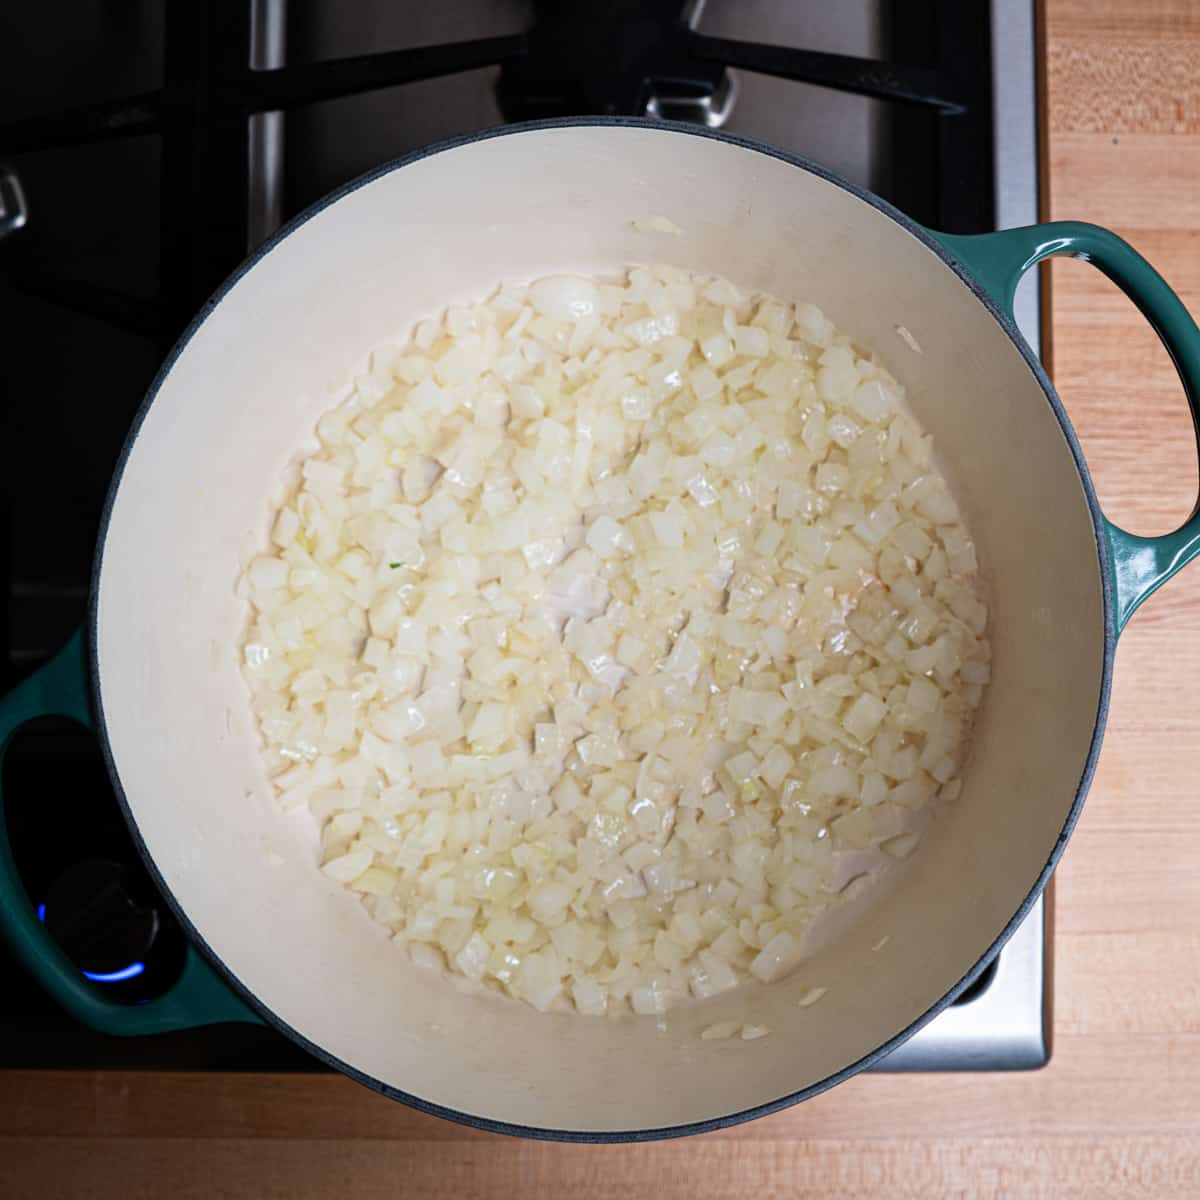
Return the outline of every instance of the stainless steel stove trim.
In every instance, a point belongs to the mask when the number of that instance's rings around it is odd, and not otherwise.
[[[1049,937],[1047,893],[1042,894],[998,957],[996,974],[987,988],[973,1000],[949,1008],[871,1070],[884,1072],[985,1071],[1040,1068],[1050,1059],[1050,1000],[1046,964]],[[996,226],[1000,229],[1034,224],[1039,220],[1036,16],[1034,0],[993,0],[991,14]],[[1019,288],[1013,305],[1017,326],[1035,354],[1040,352],[1040,308],[1036,272],[1029,272]]]
[[[991,11],[993,99],[993,132],[995,147],[995,208],[997,229],[1036,224],[1039,219],[1039,166],[1036,7],[1034,0],[993,0]],[[1040,308],[1036,272],[1028,272],[1018,289],[1014,305],[1017,325],[1036,354],[1040,352]]]
[[[998,956],[996,974],[986,989],[971,1001],[950,1007],[903,1045],[871,1068],[876,1073],[1025,1070],[1043,1067],[1050,1058],[1048,1011],[1044,1006],[1045,996],[1046,901],[1044,893]]]

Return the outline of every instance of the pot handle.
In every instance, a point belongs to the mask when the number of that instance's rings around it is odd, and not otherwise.
[[[260,1022],[258,1018],[239,1000],[189,942],[182,975],[166,994],[137,1006],[114,1001],[83,976],[42,925],[20,879],[10,849],[0,793],[0,932],[23,965],[73,1018],[100,1032],[115,1035],[153,1034],[224,1022]],[[0,700],[0,761],[13,734],[25,723],[44,716],[65,716],[94,731],[88,696],[87,658],[82,630],[77,630],[57,655]]]
[[[1041,260],[1060,254],[1089,260],[1123,290],[1153,326],[1168,351],[1180,376],[1200,443],[1200,331],[1185,307],[1158,272],[1129,244],[1105,228],[1078,222],[1056,222],[973,236],[934,234],[1011,318],[1016,287],[1023,274]],[[1153,538],[1131,534],[1104,518],[1103,527],[1108,545],[1114,589],[1116,632],[1120,632],[1140,604],[1200,552],[1200,501],[1187,520],[1174,532]]]

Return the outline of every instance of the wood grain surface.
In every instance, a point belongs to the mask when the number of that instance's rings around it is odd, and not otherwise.
[[[1200,787],[1200,569],[1159,592],[1134,620],[1120,644],[1108,737],[1090,800],[1055,881],[1054,1061],[1030,1075],[862,1076],[797,1109],[737,1129],[682,1141],[625,1148],[539,1144],[474,1133],[388,1103],[341,1078],[116,1073],[0,1074],[0,1197],[58,1197],[456,1197],[718,1197],[1080,1197],[1200,1197]],[[1151,259],[1194,311],[1200,313],[1200,4],[1183,0],[1046,0],[1048,216],[1089,219],[1116,229]],[[1162,532],[1188,513],[1196,496],[1196,456],[1180,387],[1161,347],[1129,303],[1085,264],[1056,262],[1051,271],[1052,366],[1110,516],[1138,532]]]

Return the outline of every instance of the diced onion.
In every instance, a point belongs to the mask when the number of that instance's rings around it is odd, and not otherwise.
[[[308,810],[319,824],[323,874],[352,892],[420,967],[453,972],[544,1010],[567,1006],[590,1016],[629,1010],[657,1018],[671,1005],[785,977],[802,960],[811,921],[868,886],[864,856],[881,867],[915,851],[918,810],[958,798],[969,732],[992,670],[974,546],[895,378],[852,345],[815,306],[747,295],[726,281],[639,266],[615,282],[556,275],[419,323],[410,342],[379,347],[341,405],[318,421],[319,449],[304,460],[271,524],[270,543],[244,570],[253,615],[242,648],[244,670],[281,808]],[[721,1021],[701,1038],[764,1037],[767,1027]],[[634,222],[639,231],[679,233],[664,217]],[[806,988],[797,1003],[814,1004],[826,989]]]

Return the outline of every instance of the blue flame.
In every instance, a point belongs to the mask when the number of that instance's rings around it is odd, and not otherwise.
[[[121,969],[113,972],[99,973],[82,970],[82,974],[91,981],[102,983],[113,983],[122,982],[137,977],[145,971],[145,964],[140,961],[136,961]]]
[[[89,980],[100,983],[114,983],[123,982],[140,976],[146,969],[145,962],[136,961],[118,970],[110,972],[91,972],[81,969],[81,973]],[[45,923],[46,906],[43,902],[37,908],[36,912],[39,922]]]

